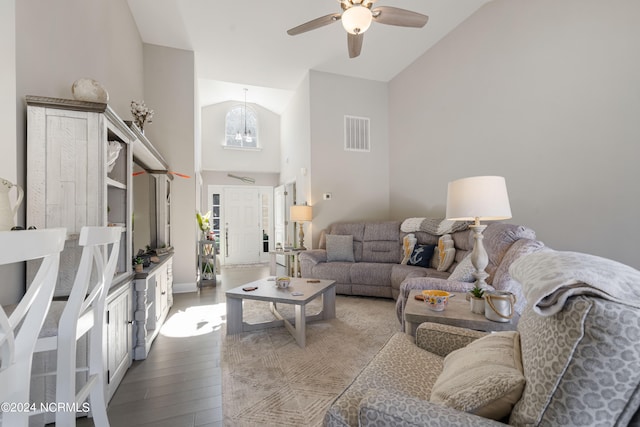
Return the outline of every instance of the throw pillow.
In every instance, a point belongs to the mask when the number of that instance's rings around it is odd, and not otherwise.
[[[445,234],[438,239],[438,245],[435,249],[431,265],[432,268],[437,269],[437,271],[447,271],[454,261],[456,251],[454,246],[454,242],[450,234]]]
[[[415,234],[411,233],[406,235],[403,239],[403,259],[400,264],[407,264],[410,258],[414,248],[417,241]]]
[[[451,274],[447,279],[447,280],[451,281],[468,282],[470,283],[475,281],[473,274],[475,270],[470,258],[470,254],[469,254],[461,261],[460,261]]]
[[[327,262],[337,261],[350,262],[355,262],[353,247],[353,235],[336,235],[326,234],[326,242]]]
[[[419,266],[428,268],[430,265],[434,250],[436,246],[434,245],[422,245],[416,244],[410,257],[407,263],[409,265]]]
[[[519,334],[513,331],[495,333],[485,336],[450,354],[445,357],[442,371],[432,389],[430,401],[436,403],[496,420],[500,420],[507,416],[521,396],[525,385],[521,356]]]

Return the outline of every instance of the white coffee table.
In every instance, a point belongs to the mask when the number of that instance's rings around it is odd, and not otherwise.
[[[321,280],[314,283],[308,281],[313,279],[292,278],[290,286],[285,289],[276,288],[274,280],[262,279],[226,291],[227,313],[227,334],[234,334],[284,325],[293,336],[300,347],[305,347],[306,342],[306,323],[311,321],[324,320],[335,318],[335,280]],[[270,308],[277,320],[251,324],[243,321],[243,299],[249,299],[269,302]],[[277,303],[290,304],[294,305],[295,313],[293,324],[279,313],[277,309]],[[322,297],[322,310],[316,315],[306,316],[305,310],[306,304],[318,297]],[[243,291],[248,287],[258,287],[252,291]],[[303,295],[291,295],[297,292]]]

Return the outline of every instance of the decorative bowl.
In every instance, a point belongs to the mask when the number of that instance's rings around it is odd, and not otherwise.
[[[434,311],[443,311],[446,307],[448,303],[448,300],[451,295],[449,292],[440,290],[423,290],[422,293],[424,297],[424,300],[428,308]]]
[[[290,278],[288,277],[277,277],[276,282],[275,282],[277,287],[281,289],[284,289],[289,287],[290,283]]]

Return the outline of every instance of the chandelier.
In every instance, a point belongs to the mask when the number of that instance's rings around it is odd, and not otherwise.
[[[253,139],[252,135],[250,130],[247,130],[247,93],[248,89],[244,87],[244,106],[243,115],[244,133],[241,133],[240,130],[236,131],[235,140],[239,142],[243,141],[243,140],[247,143],[251,143]]]

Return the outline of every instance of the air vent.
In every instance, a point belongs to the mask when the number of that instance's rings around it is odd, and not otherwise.
[[[344,116],[345,124],[345,151],[370,152],[370,119],[368,118],[351,116]]]

